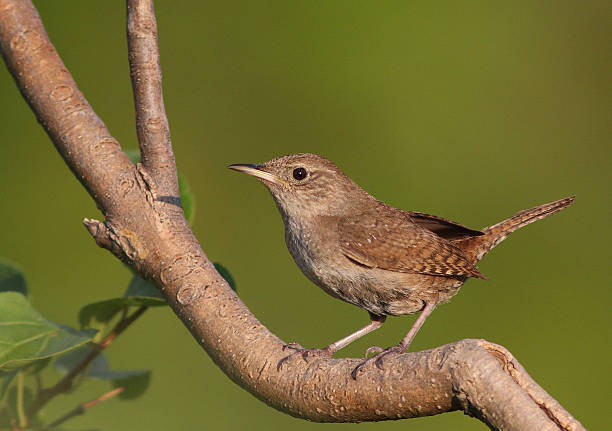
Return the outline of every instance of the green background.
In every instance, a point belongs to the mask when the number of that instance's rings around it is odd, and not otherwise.
[[[259,1],[247,2],[157,1],[157,8],[166,103],[178,165],[190,181],[198,202],[194,230],[208,256],[229,268],[237,282],[239,294],[255,316],[283,339],[321,347],[366,323],[367,313],[326,296],[300,273],[285,248],[281,220],[266,190],[253,179],[225,169],[230,163],[261,162],[286,153],[315,152],[332,159],[371,194],[397,207],[433,213],[477,228],[495,223],[519,210],[575,194],[576,204],[561,213],[517,232],[478,265],[489,281],[471,280],[449,304],[438,308],[411,346],[416,351],[469,337],[481,337],[508,347],[538,382],[590,430],[609,426],[610,363],[610,55],[609,1],[428,2],[424,1],[369,2]],[[85,303],[121,295],[131,276],[109,252],[98,248],[81,224],[83,217],[101,217],[95,205],[68,170],[21,97],[5,68],[0,66],[0,254],[20,264],[30,280],[33,305],[49,319],[76,326],[76,312]],[[364,429],[475,430],[487,427],[459,412],[407,421],[354,425],[317,425],[274,411],[235,385],[211,361],[168,308],[152,309],[107,352],[114,368],[152,368],[153,378],[148,393],[133,402],[111,400],[69,423],[66,428],[178,430],[209,429]],[[50,37],[90,103],[125,148],[136,148],[133,108],[126,51],[123,1],[36,1]],[[382,329],[347,348],[338,356],[359,356],[370,344],[389,345],[403,337],[414,317],[391,318]],[[77,393],[59,398],[45,409],[50,420],[109,389],[104,383],[92,382]],[[57,377],[49,370],[46,382]]]

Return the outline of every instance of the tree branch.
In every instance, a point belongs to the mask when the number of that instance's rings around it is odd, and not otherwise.
[[[130,70],[136,110],[136,128],[142,156],[142,163],[156,182],[158,190],[165,195],[178,197],[178,182],[175,161],[171,144],[169,127],[162,96],[162,77],[157,39],[157,25],[152,1],[127,0],[127,35]],[[179,203],[177,199],[175,204]]]
[[[85,220],[86,226],[98,244],[134,266],[142,276],[152,281],[160,288],[173,310],[215,362],[232,380],[269,405],[293,416],[320,422],[345,422],[374,421],[424,416],[461,409],[485,422],[493,429],[579,430],[583,427],[535,383],[505,349],[482,340],[465,340],[426,351],[393,356],[386,361],[384,372],[369,365],[355,382],[349,375],[360,359],[315,359],[309,362],[293,361],[278,372],[275,365],[287,354],[282,349],[283,343],[254,317],[208,260],[185,220],[180,208],[167,199],[177,195],[175,169],[161,97],[161,86],[152,1],[128,1],[128,23],[129,51],[143,164],[133,167],[80,92],[49,41],[34,7],[26,0],[0,0],[0,44],[5,60],[21,91],[67,164],[98,204],[106,218],[105,222]]]

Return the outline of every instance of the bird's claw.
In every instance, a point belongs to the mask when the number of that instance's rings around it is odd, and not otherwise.
[[[292,358],[297,356],[301,356],[304,361],[307,362],[309,358],[318,357],[331,357],[332,353],[326,349],[310,348],[312,349],[305,348],[297,343],[289,343],[284,345],[282,349],[284,351],[288,349],[295,350],[291,354],[285,357],[280,360],[277,366],[277,371],[280,371],[283,365]]]
[[[304,350],[305,348],[298,343],[293,342],[291,343],[290,343],[283,345],[282,350],[284,351],[288,349],[299,350]]]
[[[393,346],[383,350],[371,359],[375,359],[375,365],[381,370],[383,370],[383,361],[386,356],[393,353],[401,354],[405,352],[406,348],[402,346],[398,345],[397,346]]]
[[[406,348],[400,345],[398,345],[383,349],[377,346],[373,346],[367,349],[365,353],[365,358],[360,364],[355,367],[351,373],[351,377],[356,380],[358,373],[369,363],[374,362],[374,363],[378,369],[383,370],[383,366],[384,358],[388,355],[394,353],[400,354],[405,352]],[[367,356],[372,353],[378,353],[374,356],[370,357]]]
[[[366,359],[371,355],[369,354],[375,353],[377,354],[382,352],[385,350],[378,346],[372,346],[366,350],[364,356]]]

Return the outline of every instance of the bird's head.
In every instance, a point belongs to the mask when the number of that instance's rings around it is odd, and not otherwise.
[[[349,211],[357,202],[371,197],[339,169],[335,164],[321,156],[306,153],[289,155],[273,159],[265,163],[257,165],[249,164],[232,164],[228,168],[257,177],[268,189],[274,198],[279,209],[284,216],[295,217],[303,217],[325,215],[342,215]]]

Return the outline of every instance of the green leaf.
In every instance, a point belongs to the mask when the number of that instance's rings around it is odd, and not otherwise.
[[[27,299],[21,294],[14,292],[1,292],[0,297],[0,370],[9,370],[28,365],[41,360],[63,354],[90,341],[97,332],[93,330],[79,331],[60,325],[56,324],[45,319],[33,309]]]
[[[187,179],[178,171],[178,180],[179,190],[181,205],[183,209],[185,217],[189,224],[193,224],[195,213],[196,204],[195,201],[195,197],[191,191],[189,183]]]
[[[154,285],[143,279],[138,275],[134,274],[132,279],[129,285],[127,290],[124,295],[125,298],[134,297],[143,297],[155,299],[163,301],[161,303],[156,305],[165,305],[166,302],[159,290]]]
[[[225,267],[221,264],[217,262],[213,262],[213,264],[219,273],[228,283],[233,290],[237,292],[237,288],[236,283],[233,277],[227,268]]]
[[[79,320],[81,327],[102,328],[118,313],[127,308],[135,306],[162,306],[167,305],[165,300],[157,288],[136,274],[134,274],[130,283],[123,297],[100,301],[86,305],[79,312]]]
[[[131,161],[131,162],[135,164],[140,162],[141,161],[141,157],[140,152],[138,149],[126,149],[128,150],[124,150],[124,152],[128,157]]]
[[[4,414],[0,415],[0,429],[8,429],[10,428],[5,428],[7,423],[10,424],[12,418],[16,419],[18,416],[18,393],[17,386],[13,385],[9,390],[6,399],[6,409],[2,409]],[[32,402],[34,397],[32,390],[26,386],[23,389],[23,406],[26,408]],[[33,417],[28,425],[36,425],[39,418]]]
[[[179,194],[182,208],[186,219],[190,225],[193,223],[195,212],[195,197],[191,191],[189,183],[185,176],[184,177],[179,170],[177,173],[178,178]],[[141,156],[139,150],[133,149],[123,151],[133,163],[139,163],[141,160]]]
[[[117,396],[122,399],[134,399],[142,395],[146,390],[150,384],[151,374],[150,370],[131,370],[129,371],[115,371],[112,380],[112,386],[115,388],[120,387],[124,387],[124,391]],[[124,373],[122,378],[119,373]]]
[[[6,371],[0,371],[0,377],[1,381],[0,388],[0,402],[2,401],[12,381],[17,374],[22,368],[17,368],[12,370]]]
[[[26,297],[28,294],[28,289],[24,274],[22,272],[17,266],[4,258],[0,258],[0,292],[12,291],[21,293]]]
[[[119,398],[130,399],[140,396],[147,388],[150,381],[151,372],[148,370],[111,370],[107,359],[102,353],[94,359],[88,370],[87,376],[92,378],[110,381],[113,388],[124,387],[124,391],[119,396]],[[54,363],[55,368],[63,374],[66,374],[82,361],[90,352],[92,348],[80,348],[60,358]]]
[[[142,297],[130,297],[128,298],[114,298],[89,304],[83,307],[79,312],[79,321],[82,328],[101,328],[115,316],[119,312],[127,308],[135,306],[156,306],[165,305],[166,303],[158,298]]]
[[[34,375],[40,373],[43,369],[47,367],[51,361],[51,357],[48,358],[39,360],[25,367],[24,368],[24,375],[29,376]]]
[[[0,410],[0,430],[14,429],[11,419],[17,420],[18,414],[18,394],[17,385],[11,387],[6,398],[5,408]],[[27,430],[39,430],[44,429],[40,411],[39,414],[29,417]],[[32,402],[34,398],[33,390],[30,387],[24,386],[22,399],[24,408],[25,411]],[[57,430],[54,427],[53,430]]]

